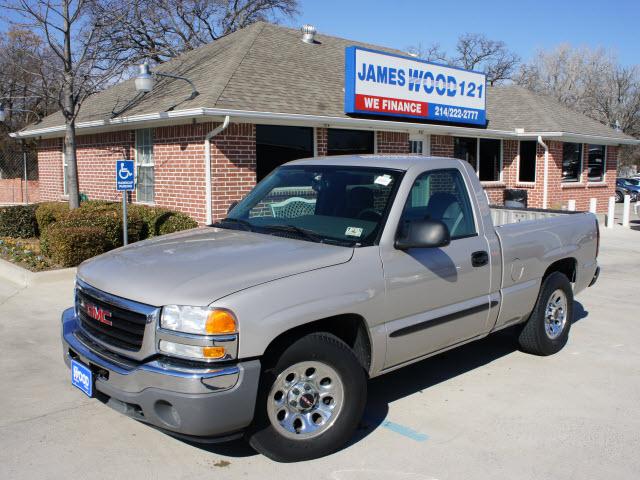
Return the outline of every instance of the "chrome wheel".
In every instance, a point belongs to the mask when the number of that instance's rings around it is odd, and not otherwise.
[[[319,435],[330,428],[335,422],[341,411],[344,400],[344,388],[342,380],[336,370],[324,363],[313,361],[308,361],[295,364],[283,370],[276,379],[267,398],[267,411],[270,422],[280,433],[287,437],[297,439],[308,439]]]
[[[550,295],[545,311],[545,319],[544,321],[545,331],[548,337],[552,340],[554,340],[560,336],[563,331],[567,321],[567,308],[568,306],[567,297],[563,290],[557,289]]]

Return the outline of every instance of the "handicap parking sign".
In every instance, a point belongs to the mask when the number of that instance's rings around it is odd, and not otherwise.
[[[116,185],[118,191],[129,191],[135,189],[134,180],[134,160],[116,160]]]

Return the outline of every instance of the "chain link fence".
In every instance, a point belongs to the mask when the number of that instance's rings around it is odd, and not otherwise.
[[[39,201],[39,183],[37,157],[36,152],[29,150],[23,150],[19,147],[15,148],[6,148],[0,149],[0,205],[34,203]]]

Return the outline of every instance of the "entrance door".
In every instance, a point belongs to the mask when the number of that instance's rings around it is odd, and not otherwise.
[[[483,264],[481,252],[488,252],[488,243],[483,235],[479,235],[470,200],[461,171],[455,168],[438,170],[430,170],[417,177],[409,195],[400,222],[400,228],[414,220],[423,219],[441,220],[448,226],[452,240],[448,246],[440,248],[416,248],[405,251],[393,250],[383,258],[384,275],[393,321],[387,323],[387,353],[385,368],[392,367],[486,332],[488,321],[490,284],[488,254]]]

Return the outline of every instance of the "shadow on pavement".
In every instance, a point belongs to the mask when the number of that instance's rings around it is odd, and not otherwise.
[[[358,443],[385,422],[389,409],[389,404],[393,402],[490,363],[517,350],[518,325],[496,333],[482,339],[442,353],[376,378],[370,380],[368,386],[368,400],[363,419],[356,433],[347,446]],[[240,439],[229,443],[207,444],[187,443],[201,449],[217,454],[238,458],[256,455],[255,451]],[[580,302],[574,301],[574,324],[587,317],[588,313]]]

